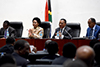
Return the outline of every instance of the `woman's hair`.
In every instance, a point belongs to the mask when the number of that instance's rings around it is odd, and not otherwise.
[[[39,23],[39,27],[41,25],[41,21],[38,17],[34,17],[36,18],[33,18],[32,22],[35,20]]]

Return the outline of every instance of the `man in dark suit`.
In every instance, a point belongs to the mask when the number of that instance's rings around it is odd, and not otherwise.
[[[99,53],[100,49],[100,42],[99,42],[95,44],[93,48],[95,53],[95,60],[94,67],[100,67],[100,51]]]
[[[11,27],[9,21],[5,20],[7,21],[4,21],[3,26],[0,30],[0,38],[4,38],[4,35],[7,30],[8,30],[9,34],[9,36],[14,37],[16,37],[16,33],[15,29]],[[6,38],[6,37],[5,36],[5,38]]]
[[[29,43],[27,41],[23,40],[19,40],[15,42],[14,47],[14,53],[12,54],[16,61],[17,65],[17,66],[26,67],[28,66],[26,65],[30,62],[25,58],[28,58],[29,52],[30,46],[29,48]]]
[[[13,47],[15,40],[13,37],[8,37],[6,40],[6,45],[4,45],[4,46],[0,48],[0,52],[6,52],[8,54],[12,54],[14,51],[14,47]]]
[[[37,51],[36,54],[48,54],[47,48],[48,44],[53,40],[46,40],[45,44],[45,48],[41,51]]]
[[[53,60],[58,57],[60,56],[56,55],[59,50],[58,45],[55,41],[50,41],[52,42],[48,43],[47,48],[47,52],[48,50],[49,55],[43,57],[40,59],[48,59]]]
[[[59,39],[71,39],[72,37],[72,32],[70,27],[66,26],[66,20],[65,19],[61,19],[59,23],[59,27],[56,29],[54,34],[52,38]]]
[[[52,63],[52,65],[63,65],[63,64],[66,60],[73,59],[75,57],[76,51],[76,47],[73,43],[69,42],[69,43],[64,44],[63,49],[63,56],[61,56],[55,59],[54,60]]]
[[[90,18],[88,21],[88,24],[89,28],[87,30],[86,37],[88,37],[90,39],[98,39],[98,35],[100,34],[100,26],[96,25],[96,20],[94,18]]]
[[[90,47],[88,46],[82,46],[77,49],[75,59],[79,59],[86,63],[88,67],[93,67],[95,54],[94,50]]]

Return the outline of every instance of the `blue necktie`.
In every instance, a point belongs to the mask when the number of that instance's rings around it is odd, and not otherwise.
[[[90,38],[88,39],[92,39],[93,37],[92,38],[93,29],[91,27],[90,34]]]
[[[7,36],[7,30],[5,30],[4,34],[4,38],[8,37]]]
[[[62,34],[62,30],[61,28],[61,32]]]

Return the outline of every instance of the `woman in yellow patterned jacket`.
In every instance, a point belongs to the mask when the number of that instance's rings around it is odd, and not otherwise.
[[[32,21],[33,25],[33,28],[31,29],[29,29],[29,33],[28,34],[29,38],[31,38],[42,39],[42,38],[44,34],[44,32],[43,27],[42,29],[39,25],[41,24],[41,20],[37,17],[35,17],[35,19],[34,17]]]

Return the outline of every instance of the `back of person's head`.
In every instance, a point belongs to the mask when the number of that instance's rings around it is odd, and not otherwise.
[[[21,49],[19,50],[24,49],[25,45],[25,43],[29,43],[27,41],[23,40],[19,40],[15,42],[14,46],[14,50],[18,50]]]
[[[4,65],[9,64],[14,66],[15,67],[16,66],[16,62],[12,55],[3,55],[5,56],[1,56],[0,59],[0,67],[4,67]]]
[[[9,36],[6,40],[6,44],[14,44],[15,40],[15,38]]]
[[[83,61],[79,60],[71,61],[72,60],[68,60],[64,62],[63,67],[88,67]]]
[[[19,40],[15,42],[14,47],[15,52],[16,52],[21,56],[25,58],[28,58],[29,52],[30,46],[29,48],[29,43],[27,41],[23,40]]]
[[[52,41],[48,44],[47,49],[48,53],[52,55],[56,54],[57,53],[59,49],[58,48],[58,44],[54,41]]]
[[[47,49],[47,45],[53,40],[46,40],[45,45],[46,50]]]
[[[96,39],[92,39],[94,40],[91,40],[89,44],[91,48],[92,46],[92,49],[94,45],[100,41]]]
[[[78,48],[76,52],[76,59],[79,59],[85,62],[89,67],[93,66],[93,65],[95,54],[94,50],[89,46],[82,46]]]
[[[5,20],[3,24],[7,24],[9,27],[10,24],[8,20]]]
[[[95,59],[97,63],[100,63],[100,42],[98,43],[96,43],[93,48],[95,53]]]
[[[73,43],[69,42],[65,44],[64,43],[63,50],[63,56],[69,58],[74,58],[76,53],[76,49],[77,49],[75,45]]]

